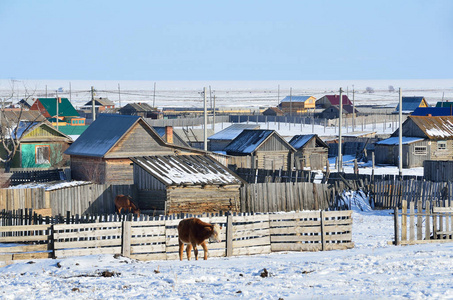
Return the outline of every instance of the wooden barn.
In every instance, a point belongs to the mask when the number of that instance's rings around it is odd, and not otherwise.
[[[151,107],[149,104],[140,102],[138,103],[130,103],[119,109],[119,111],[121,115],[127,115],[140,116],[144,118],[159,119],[163,118],[162,117],[162,113],[155,108]]]
[[[73,141],[70,137],[57,130],[47,122],[20,121],[17,133],[17,138],[20,138],[20,143],[19,148],[11,163],[11,168],[59,168],[69,165],[69,156],[64,154],[64,151],[70,146]],[[5,150],[2,145],[0,148],[0,152],[4,154]]]
[[[402,125],[403,145],[403,167],[407,168],[416,167],[422,167],[425,160],[453,160],[453,116],[440,116],[436,117],[430,116],[409,116]],[[376,143],[375,150],[377,164],[387,164],[398,165],[398,157],[399,133],[397,129],[390,139],[384,140]]]
[[[294,153],[297,151],[283,138],[274,130],[263,130],[243,130],[224,150],[228,156],[230,154],[230,164],[234,165],[238,168],[244,168],[276,170],[280,169],[287,170],[291,170],[294,163]]]
[[[246,124],[236,123],[238,124],[233,124],[226,128],[208,137],[208,143],[210,151],[223,151],[227,145],[233,141],[243,130],[248,129],[260,129],[260,126],[255,124]]]
[[[314,134],[310,134],[308,135],[297,135],[292,138],[289,142],[290,145],[294,147],[296,151],[294,155],[295,165],[297,169],[303,169],[307,167],[313,170],[322,170],[326,165],[328,161],[328,146],[325,142],[320,139],[318,135]]]
[[[198,154],[204,154],[205,152],[197,149],[187,148],[166,143],[156,131],[146,122],[141,117],[135,116],[101,114],[97,120],[90,125],[65,153],[71,156],[71,166],[72,178],[76,180],[85,180],[100,183],[123,184],[133,184],[133,172],[132,163],[129,158],[135,156],[160,155],[174,155],[175,153]]]
[[[200,214],[206,212],[233,211],[240,211],[240,187],[244,183],[242,179],[217,161],[206,155],[175,155],[171,156],[159,156],[133,157],[134,183],[138,190],[138,204],[142,211],[168,214],[179,213],[185,213]]]
[[[282,110],[277,107],[270,107],[266,109],[262,114],[266,116],[284,116],[285,114]]]

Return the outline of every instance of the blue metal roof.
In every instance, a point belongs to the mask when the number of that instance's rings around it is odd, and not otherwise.
[[[257,147],[261,145],[275,130],[243,130],[232,142],[225,147],[224,151],[228,153],[235,153],[250,154],[257,149]]]
[[[117,142],[140,118],[139,116],[135,116],[111,114],[100,114],[96,121],[91,124],[82,134],[65,152],[65,154],[72,155],[103,157]]]
[[[375,144],[380,145],[398,145],[399,143],[399,137],[391,137],[387,139],[385,139],[380,141],[375,143]],[[423,138],[415,137],[402,137],[402,144],[410,144],[416,142],[425,140]]]
[[[209,137],[208,136],[208,140],[232,140],[236,138],[243,130],[248,129],[259,129],[259,125],[253,124],[232,124],[232,125],[224,129]]]
[[[312,96],[286,96],[285,98],[280,101],[282,102],[304,102]]]
[[[425,97],[421,97],[415,96],[417,97],[402,97],[402,111],[413,111],[420,106],[421,103],[424,98]],[[396,108],[396,111],[399,111],[399,103]]]
[[[315,134],[309,134],[307,135],[297,135],[292,138],[289,143],[292,146],[296,149],[300,149],[301,148],[312,138],[316,136]]]
[[[429,116],[427,115],[436,116],[448,116],[452,115],[452,109],[449,107],[417,107],[411,115],[414,116]]]

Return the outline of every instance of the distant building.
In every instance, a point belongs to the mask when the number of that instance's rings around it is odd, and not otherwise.
[[[331,106],[339,106],[340,104],[339,95],[326,95],[316,100],[316,107],[319,108],[327,108]],[[352,106],[353,104],[350,100],[347,95],[342,95],[342,98],[343,106],[349,105]]]
[[[414,116],[448,116],[453,115],[453,106],[449,106],[451,107],[418,107],[413,111],[411,115]]]
[[[284,112],[280,109],[276,107],[269,107],[271,108],[267,108],[262,114],[268,116],[284,116]]]
[[[419,96],[416,96],[412,97],[402,97],[402,113],[405,114],[411,114],[416,109],[419,107],[429,107],[428,103],[427,102],[424,97]],[[392,113],[399,113],[399,104],[398,104],[394,112]]]
[[[315,107],[316,98],[312,96],[287,96],[280,102],[279,107],[285,114],[290,114],[292,115],[297,114],[304,113],[308,112],[309,109],[314,109]]]
[[[107,98],[97,97],[99,98],[94,98],[94,102],[95,110],[98,112],[103,112],[108,109],[112,109],[115,108],[115,103]],[[86,109],[92,109],[93,103],[93,101],[91,100],[84,105],[85,110]]]
[[[235,139],[238,135],[242,133],[243,130],[248,129],[260,129],[260,126],[255,124],[246,124],[236,123],[238,124],[233,124],[226,128],[208,137],[209,145],[209,151],[223,151],[227,145]]]
[[[322,170],[326,165],[328,161],[328,146],[325,142],[320,139],[318,135],[314,134],[307,135],[297,135],[292,138],[288,143],[296,149],[295,158],[294,157],[296,168],[299,169],[304,169],[306,166],[313,170]]]
[[[130,103],[119,109],[119,113],[122,115],[127,115],[140,116],[144,118],[159,119],[163,118],[162,117],[162,113],[157,110],[157,109],[150,106],[149,104],[145,103]]]

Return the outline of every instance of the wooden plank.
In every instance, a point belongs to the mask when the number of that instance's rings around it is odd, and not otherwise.
[[[39,252],[35,253],[21,253],[13,254],[12,257],[13,260],[35,259],[41,259],[52,258],[52,253],[48,252]]]
[[[430,220],[431,218],[430,213],[431,209],[429,200],[428,202],[427,200],[425,203],[425,214],[426,212],[425,221],[425,239],[430,239],[430,229],[431,231]]]
[[[417,240],[421,240],[423,239],[422,232],[422,227],[423,217],[421,213],[423,210],[422,202],[423,201],[419,200],[417,202],[417,213],[418,211],[417,220],[417,226],[416,224],[417,230]]]
[[[406,241],[407,239],[407,200],[403,200],[402,203],[402,207],[401,226],[401,241]]]
[[[271,247],[272,252],[285,251],[321,251],[322,246],[321,243],[297,243],[299,244],[291,243],[292,244],[284,243],[280,243],[278,244],[272,244]]]
[[[121,246],[121,239],[107,239],[105,240],[96,240],[74,241],[67,241],[61,242],[55,241],[54,244],[54,249],[58,249],[79,248],[91,248],[89,247],[98,248],[114,246]]]
[[[326,235],[324,223],[325,221],[325,212],[323,211],[320,212],[321,220],[321,235],[322,251],[325,251],[326,249]]]
[[[409,239],[412,240],[410,241],[415,240],[415,206],[413,201],[411,201],[410,204],[409,224]]]
[[[73,256],[84,256],[89,255],[110,254],[121,254],[121,246],[118,247],[100,248],[76,249],[55,250],[55,257],[57,258]]]
[[[130,258],[142,261],[159,260],[166,260],[167,258],[167,254],[165,253],[150,253],[148,254],[131,254]]]
[[[245,255],[262,254],[266,254],[271,253],[271,246],[269,245],[267,246],[250,247],[242,248],[234,248],[233,250],[233,254],[234,256]]]
[[[16,236],[4,237],[0,237],[0,243],[16,243],[27,242],[42,241],[46,241],[50,240],[50,237],[47,235],[38,235],[34,236]]]
[[[127,222],[123,222],[122,235],[122,255],[126,257],[129,257],[131,253],[131,222],[129,221],[125,221]]]
[[[161,243],[165,243],[166,239],[166,237],[164,236],[146,236],[142,237],[132,237],[130,242],[131,242],[132,245],[138,244],[142,244]]]
[[[265,236],[267,237],[256,238],[244,240],[233,240],[233,252],[236,248],[247,247],[262,245],[270,245],[270,236]]]
[[[288,235],[289,234],[299,234],[314,233],[318,234],[322,232],[320,226],[310,226],[308,227],[296,227],[278,228],[270,229],[270,232],[271,236],[284,234]]]
[[[5,247],[0,247],[0,253],[4,254],[5,253],[18,253],[23,252],[42,251],[46,251],[50,249],[50,245],[48,244],[43,244],[41,245],[25,245],[21,246]]]
[[[87,231],[83,231],[61,232],[54,232],[54,239],[56,240],[60,239],[75,238],[84,238],[95,237],[114,236],[118,236],[122,235],[122,229],[120,228],[114,228],[113,229],[93,230]]]
[[[121,228],[122,224],[121,222],[105,222],[103,223],[99,223],[79,224],[58,224],[54,225],[54,229],[55,231],[68,230],[91,229],[118,227]]]
[[[157,245],[149,245],[131,246],[130,249],[130,253],[128,256],[128,257],[131,255],[135,255],[139,253],[161,252],[165,252],[166,250],[166,245],[164,244],[159,244]]]
[[[51,225],[18,225],[16,226],[0,226],[0,232],[11,232],[30,231],[42,231],[49,230],[51,227]]]

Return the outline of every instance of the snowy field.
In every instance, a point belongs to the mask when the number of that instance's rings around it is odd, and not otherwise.
[[[398,88],[401,88],[404,96],[424,96],[430,105],[434,105],[437,101],[448,100],[453,101],[453,79],[405,80],[346,80],[312,81],[308,80],[300,81],[177,81],[116,81],[52,80],[10,79],[0,79],[0,99],[9,99],[11,96],[14,103],[30,94],[34,98],[47,96],[52,98],[56,95],[69,98],[75,107],[81,107],[91,99],[91,86],[95,88],[97,97],[106,97],[115,102],[117,106],[133,102],[146,102],[157,107],[203,107],[203,97],[201,93],[205,86],[207,90],[208,100],[210,106],[215,95],[216,107],[255,108],[276,106],[285,96],[289,96],[291,88],[293,96],[309,95],[318,98],[327,94],[338,94],[340,88],[352,99],[352,91],[355,90],[355,97],[356,105],[379,105],[395,107],[398,102]],[[366,91],[372,89],[372,94]]]
[[[155,261],[143,262],[107,255],[21,261],[0,268],[0,299],[210,299],[389,299],[453,299],[453,244],[436,244],[409,246],[394,246],[386,244],[393,239],[393,218],[389,210],[377,211],[354,211],[353,235],[355,249],[319,252],[291,252],[224,258],[210,258],[206,261]],[[265,268],[268,273],[268,277],[261,277]]]

